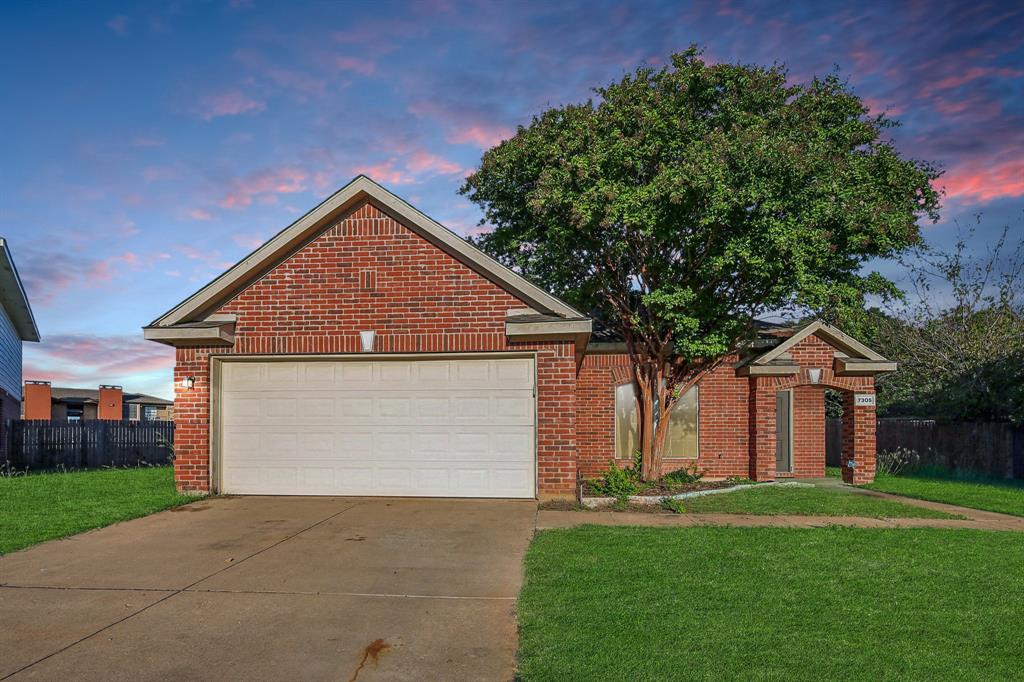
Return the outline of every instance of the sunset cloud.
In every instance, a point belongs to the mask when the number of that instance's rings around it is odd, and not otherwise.
[[[42,380],[78,387],[92,388],[102,384],[117,384],[134,391],[152,390],[154,378],[141,379],[139,375],[155,375],[155,382],[170,384],[174,361],[174,349],[162,345],[146,341],[139,335],[106,335],[66,334],[44,335],[42,343],[28,345],[25,350],[26,356],[23,372],[25,380]]]
[[[460,164],[422,149],[416,149],[400,156],[392,157],[385,161],[370,165],[358,165],[352,171],[357,174],[364,174],[379,183],[398,185],[415,184],[433,176],[466,176],[470,171]]]
[[[274,198],[280,194],[290,194],[305,191],[307,187],[306,183],[310,176],[309,172],[296,166],[284,166],[276,169],[265,169],[236,180],[231,183],[231,190],[218,202],[222,208],[235,209],[249,207],[255,199],[266,198]]]
[[[376,62],[349,56],[339,56],[335,58],[335,64],[340,70],[354,72],[366,76],[373,75],[376,71]]]
[[[446,140],[453,144],[471,144],[481,149],[488,149],[495,146],[502,141],[510,138],[516,133],[511,128],[499,125],[476,124],[454,131],[447,136]]]
[[[947,194],[950,198],[973,200],[984,202],[999,198],[1024,196],[1024,160],[1017,159],[1000,163],[956,169],[942,178],[938,184],[945,187]]]
[[[255,112],[264,111],[266,107],[265,102],[254,99],[237,90],[233,90],[225,92],[206,96],[199,102],[199,116],[208,121],[221,117],[234,116]]]

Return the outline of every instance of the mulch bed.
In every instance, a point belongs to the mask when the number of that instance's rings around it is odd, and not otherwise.
[[[725,488],[735,486],[737,482],[725,480],[723,481],[702,481],[686,484],[667,484],[663,482],[658,482],[647,484],[642,484],[635,495],[642,496],[662,497],[692,492]],[[591,489],[587,482],[584,486],[584,497],[604,497],[604,495]]]

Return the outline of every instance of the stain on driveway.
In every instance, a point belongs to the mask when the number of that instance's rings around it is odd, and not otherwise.
[[[426,679],[507,680],[513,677],[516,640],[514,605],[522,581],[522,558],[533,532],[536,504],[530,501],[367,498],[237,497],[203,501],[203,514],[164,512],[0,557],[0,679],[193,679],[416,680]]]

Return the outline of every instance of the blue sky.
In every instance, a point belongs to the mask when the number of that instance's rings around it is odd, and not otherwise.
[[[1024,6],[1014,2],[807,3],[673,2],[509,2],[319,3],[215,0],[161,3],[6,3],[0,11],[3,152],[0,156],[0,234],[9,240],[45,341],[26,345],[25,377],[67,385],[122,384],[128,389],[170,396],[173,350],[142,340],[140,329],[357,174],[367,173],[462,235],[474,230],[480,212],[455,193],[484,151],[545,107],[587,99],[590,89],[696,42],[711,61],[786,62],[795,82],[838,69],[876,111],[886,110],[903,124],[892,133],[905,155],[934,161],[946,169],[943,221],[924,230],[929,241],[950,243],[956,224],[983,212],[978,248],[1008,224],[1019,235],[1024,214]]]

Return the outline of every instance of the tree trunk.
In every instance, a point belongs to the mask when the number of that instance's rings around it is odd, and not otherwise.
[[[650,375],[645,368],[634,368],[634,378],[638,407],[638,421],[641,458],[641,478],[646,481],[653,480],[657,475],[652,476],[652,472],[657,472],[651,468],[653,459],[655,407]]]
[[[660,477],[664,450],[668,434],[670,414],[678,399],[672,395],[666,385],[665,366],[653,359],[643,358],[633,364],[633,377],[637,395],[639,436],[641,456],[641,478],[645,481],[653,481]]]

